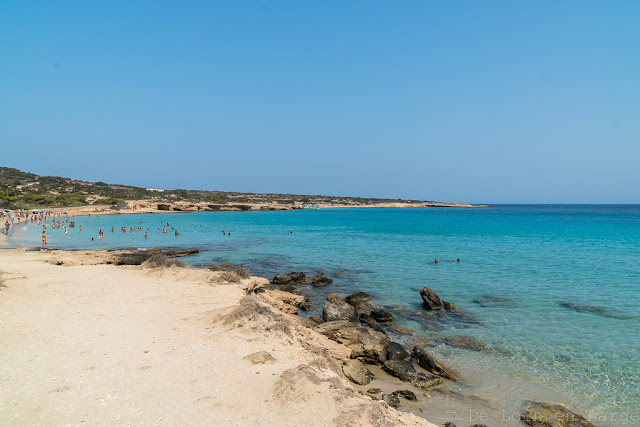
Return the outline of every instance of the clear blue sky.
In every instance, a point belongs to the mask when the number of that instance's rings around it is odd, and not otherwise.
[[[640,203],[640,1],[260,1],[0,1],[0,164],[40,174],[152,187],[367,196],[495,203]]]

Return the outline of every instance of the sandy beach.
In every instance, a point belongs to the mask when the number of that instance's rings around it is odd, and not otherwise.
[[[252,278],[233,285],[216,279],[216,273],[179,267],[161,268],[105,265],[106,252],[60,251],[32,252],[4,248],[0,253],[1,288],[0,299],[0,425],[124,424],[177,425],[434,425],[412,414],[400,412],[357,391],[341,374],[339,358],[344,349],[334,342],[246,295],[243,289],[259,279]]]

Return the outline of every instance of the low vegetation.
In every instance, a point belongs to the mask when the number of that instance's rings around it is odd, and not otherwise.
[[[232,271],[224,271],[219,274],[219,278],[226,282],[233,283],[239,283],[241,280],[241,278],[236,272]]]
[[[169,268],[174,266],[179,267],[186,267],[186,263],[182,261],[178,260],[171,259],[164,254],[160,253],[153,253],[142,265],[147,268]]]
[[[0,207],[14,209],[26,209],[91,205],[96,205],[114,209],[120,209],[126,206],[126,200],[143,200],[154,203],[173,203],[177,202],[204,203],[215,205],[234,205],[238,206],[263,203],[284,205],[301,204],[322,204],[355,206],[360,205],[372,205],[384,203],[423,203],[417,200],[386,199],[309,195],[241,193],[235,192],[193,190],[179,189],[165,189],[160,191],[132,186],[97,182],[89,182],[60,177],[38,175],[21,171],[13,168],[0,167]]]

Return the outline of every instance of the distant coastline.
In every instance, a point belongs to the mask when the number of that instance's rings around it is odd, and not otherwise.
[[[0,166],[0,205],[1,209],[46,210],[64,210],[74,214],[98,213],[103,214],[132,213],[219,211],[265,211],[349,207],[486,207],[486,205],[475,205],[463,203],[452,203],[431,201],[335,196],[283,194],[271,193],[240,193],[236,192],[148,188],[98,182],[89,182],[60,177],[38,175]]]

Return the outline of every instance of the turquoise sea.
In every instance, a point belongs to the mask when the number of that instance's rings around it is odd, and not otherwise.
[[[471,336],[487,345],[482,351],[456,350],[441,344],[432,350],[444,360],[463,371],[482,368],[474,378],[474,397],[509,393],[511,400],[502,403],[510,411],[528,395],[528,387],[549,389],[549,395],[578,410],[599,425],[640,425],[640,391],[640,205],[504,205],[487,208],[358,208],[256,212],[223,212],[75,217],[76,224],[83,224],[83,232],[71,228],[68,237],[56,229],[48,232],[49,247],[69,249],[176,247],[195,247],[207,250],[183,260],[192,265],[227,262],[247,265],[254,274],[269,277],[282,272],[325,270],[336,282],[320,290],[309,287],[304,291],[319,301],[331,291],[345,295],[361,290],[373,293],[375,303],[391,307],[399,316],[398,325],[414,329],[421,338],[433,339],[456,335]],[[463,319],[427,316],[421,308],[420,289],[427,286],[437,291],[443,299],[454,303],[466,313]],[[14,227],[9,242],[15,246],[39,246],[40,226]],[[121,226],[150,228],[147,241],[143,231],[120,233]],[[162,223],[168,223],[182,234],[162,234]],[[100,227],[106,232],[103,240],[97,239]],[[487,405],[500,411],[500,401]],[[461,263],[446,262],[461,257]]]

